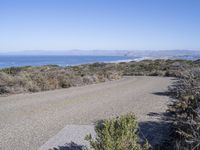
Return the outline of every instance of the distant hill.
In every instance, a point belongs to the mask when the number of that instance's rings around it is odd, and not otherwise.
[[[55,51],[49,50],[25,50],[27,51],[23,50],[25,51],[5,52],[0,52],[0,55],[69,55],[67,56],[72,55],[78,56],[76,55],[83,56],[81,55],[86,56],[90,56],[94,55],[95,56],[123,56],[128,54],[129,52],[130,51],[122,50],[53,50]]]
[[[166,58],[175,59],[196,59],[200,59],[200,49],[199,51],[191,50],[131,50],[133,51],[129,50],[53,50],[55,51],[47,50],[23,50],[25,51],[5,52],[0,52],[0,55],[64,55],[68,56],[72,55],[77,56],[77,55],[82,56],[120,56],[137,57],[142,59],[146,58],[147,59],[155,59],[162,58],[168,59]]]

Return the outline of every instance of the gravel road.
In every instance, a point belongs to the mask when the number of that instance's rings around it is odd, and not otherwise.
[[[35,150],[45,143],[48,139],[55,135],[63,128],[67,125],[73,124],[80,125],[90,125],[99,120],[130,112],[134,112],[140,122],[149,121],[156,121],[157,117],[148,114],[154,113],[158,114],[164,112],[170,99],[166,96],[158,93],[166,91],[168,86],[173,82],[172,78],[154,77],[125,77],[121,80],[79,87],[74,87],[67,89],[54,90],[54,91],[41,92],[32,94],[23,94],[13,95],[6,97],[0,97],[0,149],[5,150]]]

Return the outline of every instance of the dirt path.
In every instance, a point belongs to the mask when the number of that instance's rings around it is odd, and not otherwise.
[[[155,94],[157,93],[166,91],[168,86],[172,83],[172,78],[152,77],[126,77],[121,80],[80,87],[43,92],[31,94],[22,94],[5,97],[0,97],[0,149],[13,150],[34,150],[38,148],[43,144],[51,137],[57,133],[68,124],[91,124],[98,120],[107,118],[129,112],[134,112],[137,117],[140,122],[148,121],[155,121],[158,119],[153,115],[147,115],[153,113],[161,113],[165,111],[167,106],[166,105],[169,99],[168,97],[161,94]]]

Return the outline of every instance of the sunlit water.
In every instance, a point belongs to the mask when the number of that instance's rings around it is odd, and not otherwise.
[[[55,65],[64,66],[75,65],[92,63],[99,62],[114,62],[127,61],[131,61],[129,60],[134,58],[133,57],[131,58],[124,56],[0,56],[0,68],[12,67],[12,66],[16,67],[21,66],[37,66],[48,65],[52,64]]]

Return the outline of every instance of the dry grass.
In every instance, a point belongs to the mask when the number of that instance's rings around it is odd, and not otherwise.
[[[34,92],[50,90],[62,88],[67,88],[73,86],[77,86],[91,84],[100,82],[104,82],[108,80],[113,80],[118,79],[122,76],[117,72],[108,70],[102,71],[96,68],[93,68],[97,70],[92,70],[92,68],[88,68],[91,66],[66,67],[52,66],[44,66],[40,67],[30,67],[16,68],[12,68],[4,69],[0,71],[0,94],[12,94],[28,92]]]
[[[67,67],[60,67],[56,65],[52,65],[37,67],[33,67],[29,66],[25,67],[13,67],[0,70],[0,94],[12,94],[30,92],[34,92],[50,90],[62,88],[68,88],[68,87],[84,85],[102,82],[119,79],[123,76],[141,75],[154,76],[169,76],[178,77],[182,76],[183,71],[195,66],[199,66],[199,62],[186,61],[180,60],[144,60],[146,61],[137,62],[121,63],[117,64],[113,63],[96,63],[92,64],[75,66]]]

